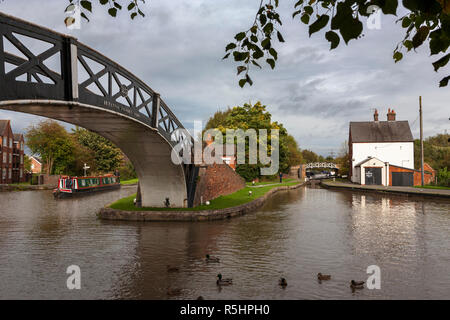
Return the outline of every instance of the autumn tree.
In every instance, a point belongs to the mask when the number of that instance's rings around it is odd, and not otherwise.
[[[310,150],[305,149],[301,151],[302,157],[304,162],[307,163],[319,162],[319,157],[317,154]]]
[[[105,173],[112,172],[118,168],[121,162],[122,156],[122,152],[113,143],[99,135],[95,133],[85,129],[78,127],[73,130],[73,134],[76,140],[80,145],[88,150],[92,154],[95,166],[95,170],[101,173]]]
[[[47,174],[53,174],[54,172],[61,173],[70,166],[70,162],[74,160],[73,155],[73,141],[64,127],[55,121],[51,120],[46,120],[41,122],[37,125],[33,125],[29,127],[25,136],[26,143],[32,153],[40,156],[44,163],[44,169]]]
[[[346,141],[342,143],[338,156],[335,160],[336,162],[339,166],[339,173],[342,175],[347,175],[349,174],[350,166],[350,159],[349,152],[348,141]]]
[[[288,152],[288,161],[289,167],[295,166],[301,164],[303,161],[303,157],[297,142],[293,136],[289,134],[285,135],[287,136],[283,136],[284,142],[287,146]]]

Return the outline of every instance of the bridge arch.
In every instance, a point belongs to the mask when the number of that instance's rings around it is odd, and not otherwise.
[[[185,129],[180,122],[156,92],[123,67],[73,38],[4,14],[0,13],[0,109],[28,113],[71,123],[95,132],[111,141],[123,151],[134,165],[139,179],[143,206],[163,207],[165,198],[169,198],[172,206],[183,207],[192,205],[195,191],[196,167],[189,164],[176,165],[171,161],[171,149],[180,142],[192,144],[192,137],[177,129]],[[45,48],[38,53],[27,45],[32,41],[45,44]]]

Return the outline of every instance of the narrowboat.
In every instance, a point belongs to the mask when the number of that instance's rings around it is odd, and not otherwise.
[[[119,177],[112,175],[108,175],[104,176],[80,177],[61,177],[58,182],[58,187],[52,191],[55,198],[62,198],[71,196],[76,195],[83,194],[100,191],[109,190],[120,188],[120,181]]]

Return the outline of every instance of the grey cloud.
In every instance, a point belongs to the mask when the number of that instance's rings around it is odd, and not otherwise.
[[[381,30],[368,30],[362,39],[350,42],[349,47],[342,43],[336,50],[329,51],[329,44],[324,38],[323,31],[309,38],[307,28],[298,21],[291,18],[292,4],[281,1],[281,13],[284,18],[281,30],[286,40],[286,44],[275,44],[279,54],[276,70],[252,70],[253,86],[242,89],[238,87],[234,61],[221,61],[225,45],[232,40],[237,32],[247,29],[255,14],[257,3],[237,0],[223,1],[198,0],[192,1],[173,0],[169,1],[159,1],[149,0],[143,8],[147,15],[145,19],[130,20],[127,12],[121,12],[118,18],[112,19],[96,5],[90,23],[83,23],[82,30],[72,33],[80,40],[124,66],[160,93],[186,127],[191,127],[193,120],[205,120],[218,109],[260,100],[273,115],[274,120],[281,121],[299,142],[301,147],[323,152],[333,148],[337,151],[348,135],[348,121],[371,120],[371,108],[378,108],[382,115],[388,107],[394,107],[399,118],[414,121],[417,116],[417,105],[418,95],[423,95],[426,113],[425,134],[435,134],[448,128],[448,89],[438,89],[438,82],[445,74],[436,74],[431,67],[432,60],[425,50],[405,55],[404,60],[396,64],[392,61],[392,52],[397,42],[402,39],[404,30],[398,25],[393,25],[394,17],[383,17]],[[63,23],[64,0],[33,1],[25,0],[6,0],[0,3],[0,10],[64,33],[68,32]],[[22,128],[38,119],[33,116],[1,111],[0,117],[13,119],[13,127]]]

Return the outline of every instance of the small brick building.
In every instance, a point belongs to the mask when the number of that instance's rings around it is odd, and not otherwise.
[[[414,186],[418,186],[421,185],[421,169],[415,169],[411,170],[411,169],[393,165],[389,165],[389,175],[390,177],[389,182],[389,186],[398,185],[398,183],[406,183],[410,185],[411,181]],[[435,170],[431,168],[431,166],[424,162],[425,171],[424,169],[424,184],[430,184],[435,182],[436,176]],[[399,180],[405,180],[405,178],[410,181],[396,181]]]

